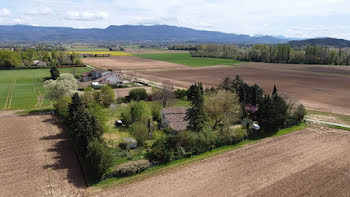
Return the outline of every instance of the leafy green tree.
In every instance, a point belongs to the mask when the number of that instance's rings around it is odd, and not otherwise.
[[[51,75],[51,79],[56,80],[60,75],[60,73],[58,69],[54,66],[52,67],[51,67],[50,71]]]
[[[228,91],[223,90],[219,90],[216,94],[211,94],[205,97],[204,106],[205,106],[205,110],[209,118],[210,118],[215,121],[213,126],[214,130],[217,126],[220,126],[220,130],[221,132],[225,129],[223,128],[228,128],[229,124],[232,123],[240,118],[242,109],[238,99],[237,95]]]
[[[142,88],[137,88],[135,89],[134,89],[130,91],[128,96],[127,97],[128,102],[133,101],[147,100],[148,96],[146,89]]]
[[[131,106],[130,111],[132,122],[135,122],[140,121],[145,123],[149,122],[147,121],[152,118],[152,115],[151,110],[148,104],[144,101],[140,101],[138,102],[132,103]]]
[[[9,69],[22,66],[23,62],[22,64],[21,56],[16,52],[13,52],[9,50],[0,50],[0,69]]]
[[[102,87],[99,95],[99,99],[101,102],[100,104],[106,107],[107,107],[115,101],[115,94],[112,88],[108,85]]]
[[[189,121],[188,129],[195,132],[199,132],[203,130],[205,126],[207,121],[207,117],[204,108],[204,95],[203,88],[201,83],[197,83],[199,84],[192,85],[189,90],[189,95],[190,95],[189,99],[191,102],[191,108],[187,111],[186,115],[185,120]]]

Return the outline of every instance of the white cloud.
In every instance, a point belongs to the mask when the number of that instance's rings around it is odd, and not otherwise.
[[[94,12],[90,12],[86,11],[82,12],[75,11],[71,11],[67,13],[67,15],[63,18],[66,20],[86,21],[93,21],[100,20],[104,20],[108,18],[108,13],[104,12],[105,11]]]
[[[24,14],[29,15],[35,16],[38,15],[49,15],[54,14],[53,10],[51,8],[45,7],[47,8],[37,8],[29,10]]]
[[[9,9],[5,8],[1,8],[0,11],[0,16],[3,16],[1,17],[5,16],[9,16],[11,13],[11,11]]]

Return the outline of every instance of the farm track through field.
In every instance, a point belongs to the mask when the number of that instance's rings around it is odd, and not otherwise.
[[[37,98],[37,102],[35,106],[35,108],[39,108],[42,107],[42,106],[44,102],[44,95],[43,91],[40,90],[40,89],[42,86],[42,81],[38,78],[37,78],[35,73],[33,71],[32,73],[35,77],[33,78],[34,92]]]
[[[14,91],[16,83],[16,77],[14,77],[16,76],[12,77],[12,80],[10,86],[9,84],[9,88],[5,104],[3,110],[10,110],[12,104],[13,96]]]

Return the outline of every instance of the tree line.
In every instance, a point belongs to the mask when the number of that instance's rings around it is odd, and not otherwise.
[[[34,61],[39,60],[37,61],[45,62],[46,66],[69,65],[81,65],[82,63],[80,58],[78,54],[73,52],[74,53],[69,53],[61,51],[53,51],[41,50],[27,49],[29,50],[22,51],[0,50],[0,69],[10,69],[18,67],[27,67],[36,66]]]
[[[244,61],[275,63],[309,64],[342,65],[350,65],[350,54],[349,50],[340,48],[334,48],[319,46],[308,46],[301,48],[293,48],[287,44],[270,45],[264,44],[258,44],[251,47],[239,47],[235,45],[231,45],[223,44],[225,45],[213,44],[205,44],[201,45],[197,45],[197,49],[190,52],[193,57],[210,57],[217,58],[234,59]]]

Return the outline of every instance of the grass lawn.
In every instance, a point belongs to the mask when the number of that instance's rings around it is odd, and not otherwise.
[[[43,78],[50,77],[50,69],[35,69],[13,70],[0,70],[0,110],[32,109],[37,109],[51,105],[51,102],[45,99],[43,101],[37,98],[45,94],[44,88],[42,86]],[[62,73],[69,73],[80,74],[86,72],[92,68],[61,68],[58,70]]]
[[[167,164],[153,167],[139,174],[132,176],[120,178],[113,178],[102,181],[94,186],[97,189],[101,188],[105,189],[119,185],[141,180],[145,179],[151,176],[157,175],[165,172],[165,171],[181,167],[181,166],[206,159],[211,157],[231,151],[242,147],[248,145],[254,144],[259,142],[260,140],[247,140],[240,141],[240,143],[228,146],[224,146],[202,154],[179,160],[171,162]],[[289,128],[280,130],[269,138],[274,138],[294,132],[300,130],[305,129],[308,125],[303,124],[296,126]]]
[[[136,56],[148,59],[150,59],[169,62],[174,63],[190,66],[196,67],[201,66],[225,65],[234,65],[240,61],[229,59],[211,58],[207,58],[193,57],[188,53],[164,53],[162,54],[138,54],[134,56]]]

